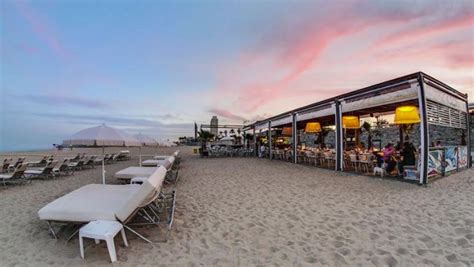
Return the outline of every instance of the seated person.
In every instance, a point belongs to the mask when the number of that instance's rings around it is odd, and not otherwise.
[[[388,143],[382,151],[382,155],[378,154],[377,155],[377,165],[378,167],[382,167],[383,163],[387,163],[386,164],[385,168],[388,174],[389,173],[394,169],[396,165],[396,161],[393,159],[393,155],[396,150],[392,143]]]

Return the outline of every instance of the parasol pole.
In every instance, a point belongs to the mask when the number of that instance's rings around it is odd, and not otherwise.
[[[139,146],[139,166],[142,167],[142,159],[141,150],[141,146]]]
[[[105,171],[106,173],[105,168],[105,149],[103,145],[102,148],[102,181],[104,185],[105,183]]]

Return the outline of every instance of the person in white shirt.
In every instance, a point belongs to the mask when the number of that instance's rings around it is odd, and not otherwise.
[[[263,143],[262,143],[260,147],[259,157],[262,158],[265,156],[265,149],[266,149]]]

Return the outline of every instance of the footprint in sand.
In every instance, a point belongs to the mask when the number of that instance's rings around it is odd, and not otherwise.
[[[206,240],[203,238],[200,240],[205,249],[209,249],[209,247]]]
[[[398,248],[397,250],[397,254],[400,255],[404,255],[408,254],[408,250],[404,248]]]
[[[460,228],[456,228],[455,231],[456,234],[463,235],[469,234],[470,231],[469,230],[465,228],[459,227]]]
[[[342,255],[345,256],[347,256],[351,254],[351,250],[347,248],[343,248],[345,247],[341,248],[337,251]]]
[[[388,238],[391,242],[392,241],[396,239],[397,239],[397,237],[392,235],[389,235]]]
[[[303,260],[307,263],[313,264],[317,262],[317,259],[313,257],[305,257]]]
[[[461,246],[465,246],[469,243],[468,242],[467,240],[463,238],[460,238],[455,241],[457,245],[463,247]]]
[[[398,261],[391,255],[390,255],[384,259],[385,264],[388,266],[398,266]]]
[[[415,252],[420,256],[424,256],[423,255],[427,254],[428,251],[423,249],[419,249]]]
[[[369,236],[371,240],[379,239],[377,238],[379,237],[378,234],[372,233],[371,233],[370,232]]]
[[[447,255],[446,258],[449,262],[453,263],[458,261],[456,254],[449,254],[451,255]]]
[[[431,248],[432,248],[436,245],[435,244],[432,239],[432,238],[428,236],[424,236],[420,238],[417,239],[423,242],[426,246],[426,247]]]
[[[334,241],[333,244],[336,248],[339,248],[344,246],[344,242],[340,241]]]

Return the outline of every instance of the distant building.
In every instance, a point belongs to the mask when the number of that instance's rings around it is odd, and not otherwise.
[[[218,120],[217,116],[213,116],[210,122],[210,133],[214,135],[215,136],[219,135],[218,134]]]
[[[198,137],[198,127],[195,121],[194,124],[194,138],[197,139]]]

